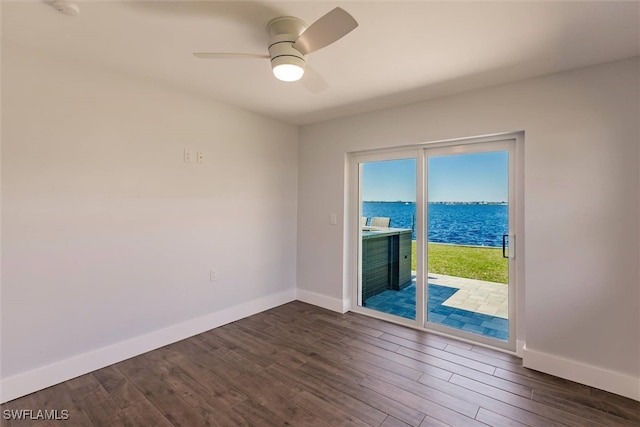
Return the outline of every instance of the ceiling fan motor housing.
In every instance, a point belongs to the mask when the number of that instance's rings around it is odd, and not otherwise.
[[[282,64],[293,64],[304,68],[306,64],[306,56],[293,47],[293,43],[297,40],[298,36],[291,34],[282,34],[280,35],[272,36],[269,42],[269,48],[268,48],[271,59],[272,67]]]
[[[306,61],[306,56],[292,46],[308,26],[303,21],[295,17],[285,16],[273,19],[267,25],[267,31],[270,36],[268,48],[272,67],[277,78],[287,81],[294,81],[300,78],[304,72]],[[289,70],[297,68],[299,71],[294,73],[291,77],[284,77],[275,70],[281,66],[289,68]]]

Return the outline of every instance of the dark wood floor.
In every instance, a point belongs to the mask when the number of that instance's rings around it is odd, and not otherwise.
[[[26,409],[69,410],[69,419],[64,421],[2,421],[8,426],[34,425],[39,426],[261,426],[486,426],[640,426],[640,403],[572,382],[523,368],[519,358],[351,313],[343,315],[298,302],[293,302],[122,362],[2,405],[1,410]]]

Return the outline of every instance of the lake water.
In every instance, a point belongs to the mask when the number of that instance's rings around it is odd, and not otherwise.
[[[428,238],[429,242],[498,247],[502,247],[502,236],[508,232],[508,205],[452,204],[437,204],[429,203],[428,218],[429,233]],[[391,227],[413,229],[413,239],[416,240],[415,227],[416,204],[412,202],[363,202],[363,216],[370,218],[376,216],[391,218]]]

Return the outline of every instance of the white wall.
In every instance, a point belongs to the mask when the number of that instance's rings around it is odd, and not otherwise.
[[[81,373],[166,343],[295,298],[298,128],[125,75],[56,59],[4,43],[2,53],[2,353],[3,400]],[[205,164],[183,163],[184,148],[206,153]],[[217,282],[208,281],[211,267],[219,268]]]
[[[639,187],[639,64],[636,58],[387,110],[301,127],[298,230],[298,291],[339,303],[348,284],[344,279],[345,225],[329,226],[329,214],[335,212],[343,217],[345,202],[345,157],[347,152],[448,139],[525,130],[525,283],[519,284],[525,291],[525,320],[519,340],[526,340],[524,363],[529,366],[635,398],[640,400],[640,358]]]

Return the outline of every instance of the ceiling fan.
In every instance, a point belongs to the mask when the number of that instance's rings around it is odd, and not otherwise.
[[[268,44],[268,54],[236,53],[217,52],[213,53],[195,52],[194,57],[209,59],[232,59],[259,58],[270,59],[273,73],[277,79],[287,82],[293,82],[301,79],[307,69],[306,85],[312,92],[317,92],[323,89],[326,84],[322,78],[310,68],[306,66],[307,60],[307,55],[331,44],[342,38],[358,26],[356,20],[348,13],[340,7],[336,7],[313,23],[309,27],[301,19],[290,16],[279,17],[272,20],[267,24],[267,32],[270,38]]]

